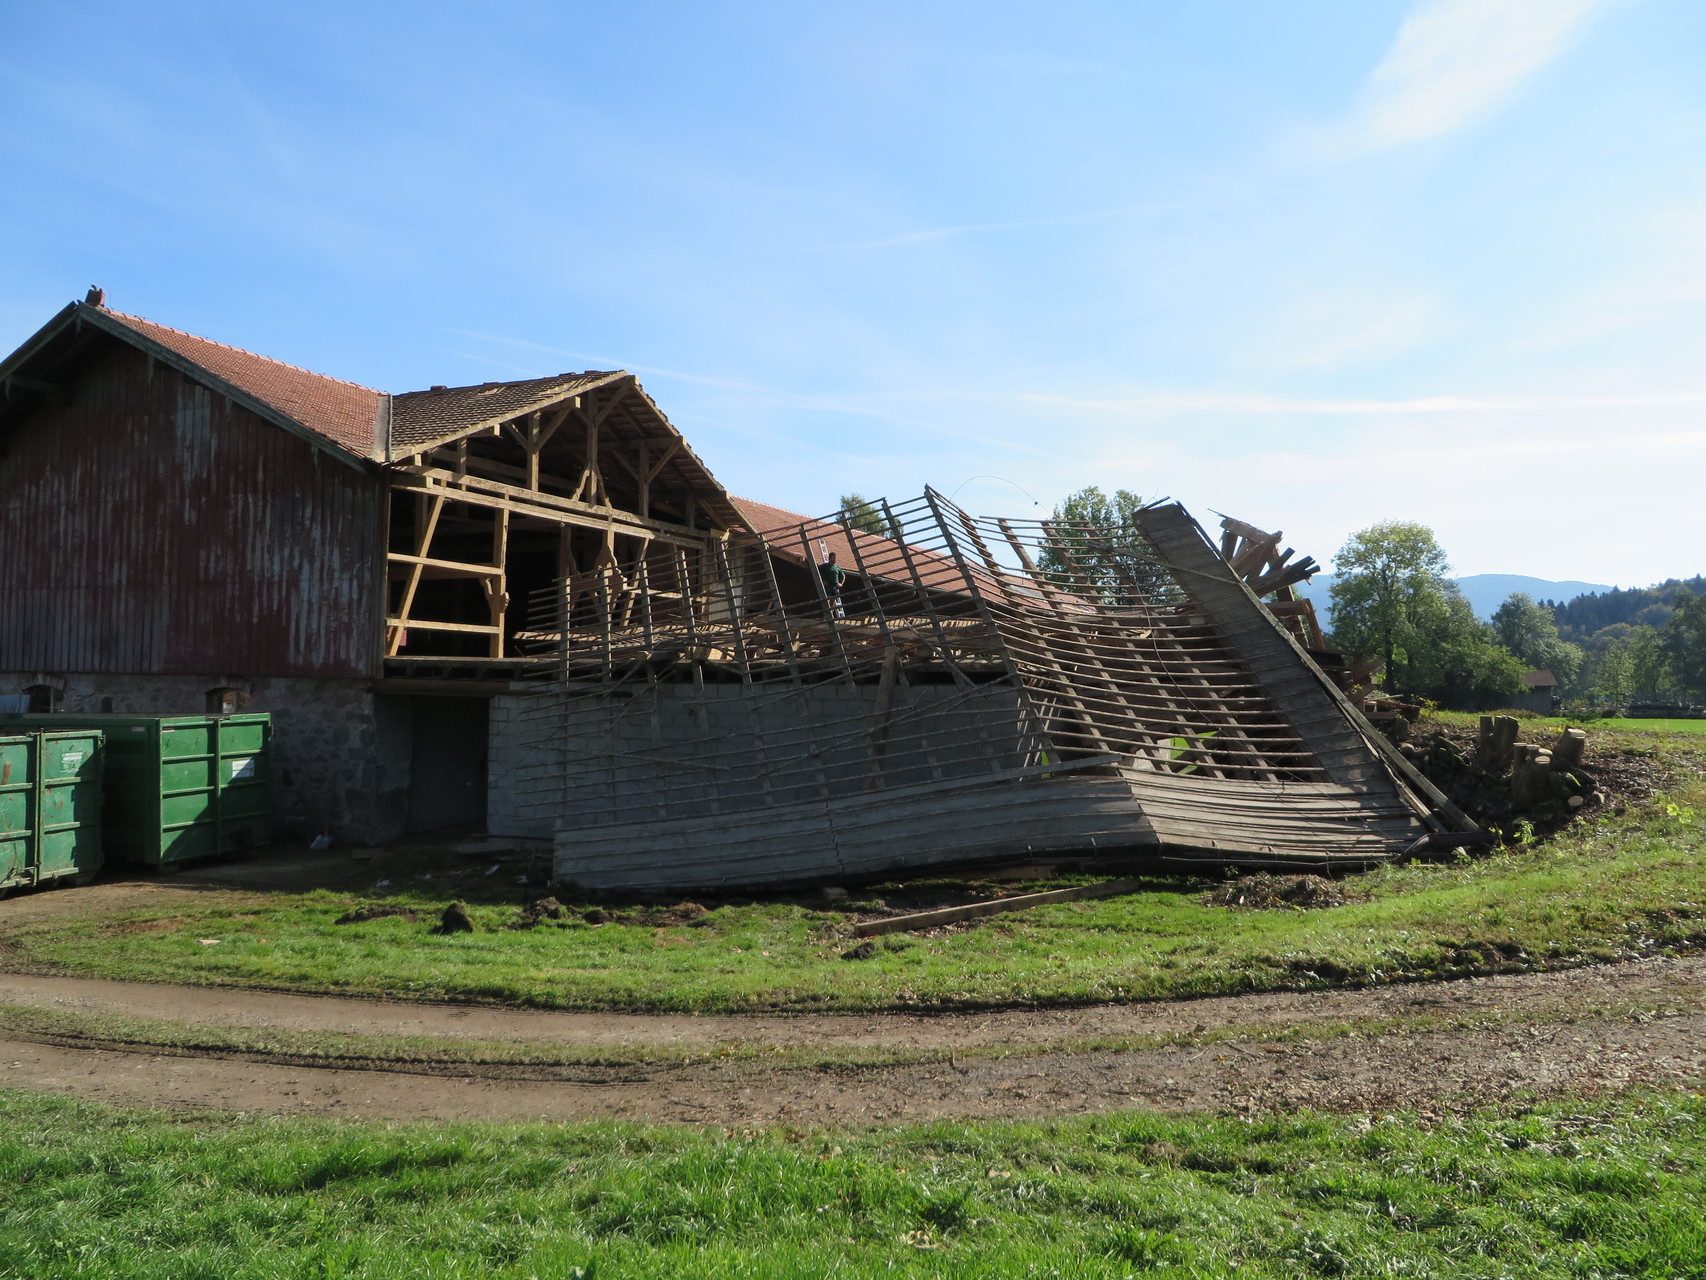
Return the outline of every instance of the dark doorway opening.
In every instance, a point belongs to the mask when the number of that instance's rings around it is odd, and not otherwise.
[[[488,699],[428,696],[409,698],[412,713],[407,831],[416,832],[463,826],[484,826],[486,818]]]

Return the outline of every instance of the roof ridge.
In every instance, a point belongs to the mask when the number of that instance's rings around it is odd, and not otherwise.
[[[163,324],[144,317],[118,312],[109,308],[101,308],[108,314],[123,321],[133,321],[166,331],[251,358],[376,395],[390,394],[376,388],[303,367],[252,351]]]
[[[510,387],[533,383],[559,382],[570,379],[583,379],[616,376],[621,370],[582,370],[518,379],[489,381],[471,384],[432,386],[393,393],[394,398],[417,395],[438,394],[460,391],[471,391],[489,387]]]

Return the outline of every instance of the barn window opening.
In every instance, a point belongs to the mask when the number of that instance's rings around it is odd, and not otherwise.
[[[239,690],[227,687],[217,687],[206,691],[206,709],[208,714],[217,716],[234,714],[239,711],[244,700]]]
[[[25,687],[24,694],[27,699],[27,709],[30,714],[39,714],[56,712],[61,709],[61,692],[52,685],[38,684]]]

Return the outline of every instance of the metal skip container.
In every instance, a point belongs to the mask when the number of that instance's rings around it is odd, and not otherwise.
[[[85,883],[101,868],[103,860],[101,833],[103,745],[100,731],[7,733],[0,729],[0,897],[12,889],[54,883]]]
[[[210,716],[148,716],[54,713],[41,715],[0,717],[0,731],[25,721],[33,728],[92,729],[105,732],[105,850],[113,859],[156,866],[183,863],[272,843],[269,785],[271,721],[269,714]]]

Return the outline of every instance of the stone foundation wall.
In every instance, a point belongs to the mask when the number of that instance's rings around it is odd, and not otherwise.
[[[189,676],[0,672],[0,695],[20,695],[29,686],[47,684],[58,690],[59,708],[67,712],[161,715],[206,715],[210,689],[235,688],[240,712],[271,712],[274,724],[272,787],[275,828],[282,838],[305,839],[326,831],[351,844],[371,844],[397,838],[405,827],[410,759],[409,729],[394,699],[375,697],[365,680],[294,677],[248,678],[217,674]]]

